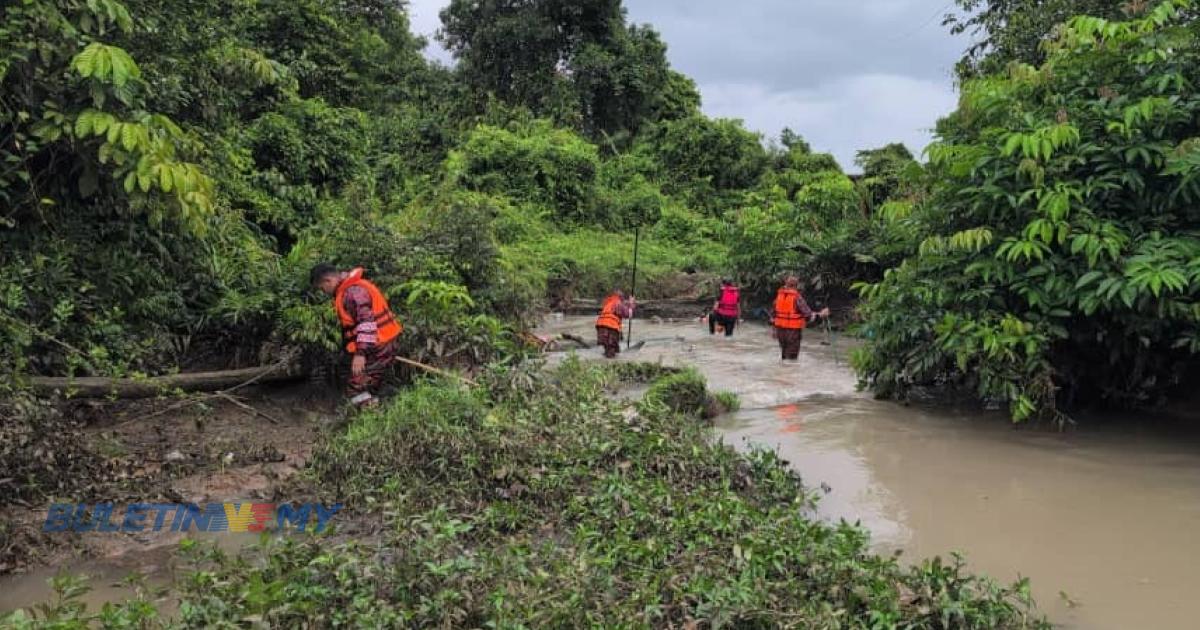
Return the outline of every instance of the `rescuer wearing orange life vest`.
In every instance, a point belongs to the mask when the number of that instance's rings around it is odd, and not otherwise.
[[[636,301],[632,296],[627,296],[622,290],[616,290],[603,301],[600,314],[596,321],[597,344],[603,347],[605,358],[615,358],[620,351],[620,347],[622,322],[625,318],[632,317]]]
[[[350,367],[351,374],[347,387],[347,394],[353,404],[360,406],[374,404],[376,400],[374,395],[395,358],[395,341],[404,329],[390,309],[385,296],[375,285],[363,277],[363,268],[355,268],[349,271],[340,271],[332,265],[322,263],[315,266],[310,273],[310,284],[333,298],[333,304],[343,331],[346,351],[352,356]]]
[[[830,311],[827,307],[818,312],[814,312],[805,301],[798,288],[799,282],[797,277],[789,276],[785,279],[784,286],[778,290],[772,313],[772,322],[781,350],[783,360],[793,361],[798,359],[803,330],[808,321],[821,317],[829,317]]]

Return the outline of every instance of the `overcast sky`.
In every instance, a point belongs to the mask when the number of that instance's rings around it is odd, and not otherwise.
[[[927,145],[934,122],[956,106],[951,69],[968,41],[948,34],[939,22],[952,3],[940,0],[625,0],[630,22],[652,24],[663,36],[672,66],[697,81],[707,115],[743,119],[748,127],[774,139],[785,126],[803,135],[816,150],[832,152],[846,169],[854,172],[853,157],[856,150],[902,141],[917,155]],[[431,37],[441,25],[437,14],[447,0],[409,0],[413,29],[431,39],[428,55],[448,62],[449,57]]]

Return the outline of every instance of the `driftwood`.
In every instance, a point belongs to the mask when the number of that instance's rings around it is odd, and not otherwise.
[[[193,392],[230,391],[254,383],[273,383],[297,380],[305,376],[296,366],[286,363],[277,363],[272,365],[241,369],[186,373],[143,378],[77,377],[30,377],[29,381],[32,388],[38,395],[50,395],[57,392],[80,398],[99,398],[111,396],[125,399],[154,397],[178,390]]]
[[[476,386],[476,382],[468,378],[455,373],[444,370],[413,360],[408,359],[397,355],[394,359],[398,362],[438,375],[457,379],[469,385]]]
[[[585,349],[590,349],[591,345],[580,337],[576,335],[568,333],[563,333],[560,335],[562,339],[572,341],[578,344]]]

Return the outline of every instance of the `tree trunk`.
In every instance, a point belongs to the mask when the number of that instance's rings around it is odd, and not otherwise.
[[[188,373],[142,378],[76,377],[29,377],[29,383],[38,395],[50,395],[56,392],[79,398],[98,398],[112,396],[125,399],[154,397],[178,390],[189,391],[219,391],[253,383],[258,384],[296,380],[304,376],[297,365],[276,364],[242,369]]]

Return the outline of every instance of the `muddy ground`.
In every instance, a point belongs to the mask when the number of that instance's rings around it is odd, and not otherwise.
[[[59,404],[60,419],[52,427],[63,434],[44,443],[73,451],[54,460],[64,468],[49,498],[34,500],[9,499],[0,506],[0,576],[94,559],[156,565],[160,550],[174,547],[183,535],[169,532],[121,533],[42,532],[49,504],[54,502],[171,503],[199,503],[241,500],[272,502],[303,500],[304,489],[291,481],[307,462],[322,426],[337,419],[340,402],[335,392],[302,384],[240,392],[237,400],[210,396],[129,402],[82,401]]]

